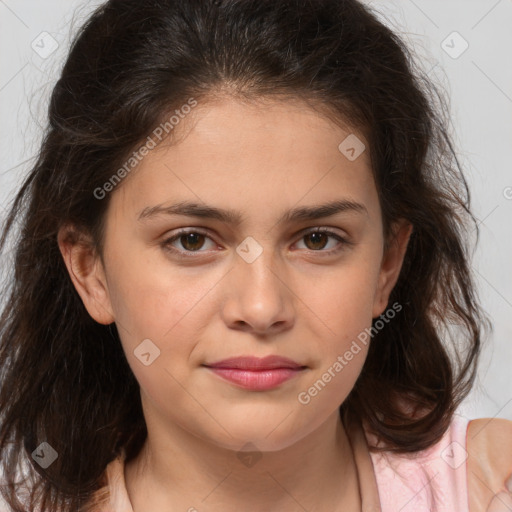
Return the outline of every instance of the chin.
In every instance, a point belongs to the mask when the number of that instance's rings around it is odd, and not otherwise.
[[[290,430],[290,423],[285,427],[283,424],[279,425],[279,421],[270,422],[250,423],[243,421],[237,424],[223,424],[227,432],[223,431],[221,436],[210,437],[210,441],[223,448],[238,452],[253,452],[251,451],[270,452],[284,450],[307,435],[307,432],[299,432],[296,430]]]

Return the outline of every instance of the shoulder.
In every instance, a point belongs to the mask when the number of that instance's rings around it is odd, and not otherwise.
[[[468,455],[474,461],[479,463],[479,467],[474,469],[480,469],[480,472],[486,476],[488,480],[501,479],[500,488],[505,478],[512,472],[512,421],[498,418],[482,418],[473,420],[468,423],[467,436],[467,447]]]
[[[505,481],[512,473],[512,421],[498,418],[479,418],[468,422],[466,449],[468,453],[467,466],[467,478],[470,502],[481,504],[489,504],[494,495],[503,490]],[[479,510],[475,504],[470,510]]]

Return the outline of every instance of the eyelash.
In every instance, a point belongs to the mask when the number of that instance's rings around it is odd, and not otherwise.
[[[207,233],[200,229],[182,229],[171,237],[163,241],[161,245],[165,250],[184,258],[197,258],[196,254],[207,251],[196,250],[198,251],[184,251],[174,248],[171,244],[183,236],[189,234],[199,234],[211,239],[211,237]],[[302,232],[299,240],[313,233],[320,233],[325,234],[339,241],[342,244],[337,248],[326,251],[324,250],[309,250],[310,253],[323,253],[326,255],[331,255],[336,254],[348,246],[354,245],[353,243],[336,233],[326,228],[315,228],[306,232]]]

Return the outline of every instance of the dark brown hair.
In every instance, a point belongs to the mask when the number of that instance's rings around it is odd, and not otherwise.
[[[140,399],[139,386],[127,362],[115,325],[100,325],[89,316],[70,279],[57,245],[58,228],[68,223],[92,235],[97,251],[102,254],[102,224],[110,195],[100,200],[94,194],[163,120],[192,97],[201,103],[221,92],[249,101],[261,98],[299,98],[319,106],[336,118],[366,133],[386,236],[393,221],[405,217],[414,227],[401,273],[389,301],[403,306],[399,314],[373,337],[362,373],[340,409],[343,418],[357,417],[376,433],[390,451],[411,452],[427,448],[440,439],[462,399],[468,394],[474,379],[486,317],[478,303],[470,265],[470,249],[465,237],[479,230],[469,207],[469,191],[450,139],[447,99],[418,67],[405,43],[357,0],[112,0],[97,8],[77,34],[50,100],[48,126],[38,157],[15,198],[2,231],[0,249],[6,254],[10,234],[13,240],[14,270],[3,291],[4,305],[0,321],[0,468],[7,480],[2,492],[13,510],[74,511],[80,509],[103,484],[105,466],[125,448],[128,460],[137,455],[147,435]],[[58,459],[44,470],[30,454],[45,440],[58,452]],[[16,495],[30,494],[29,505],[17,502]],[[20,478],[25,467],[27,481]]]

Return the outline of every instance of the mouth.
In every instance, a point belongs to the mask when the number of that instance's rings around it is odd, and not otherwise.
[[[204,365],[202,365],[210,370],[216,375],[242,388],[255,391],[261,391],[273,389],[304,371],[307,367],[287,358],[279,356],[268,356],[264,358],[248,357],[241,357],[231,358]]]

